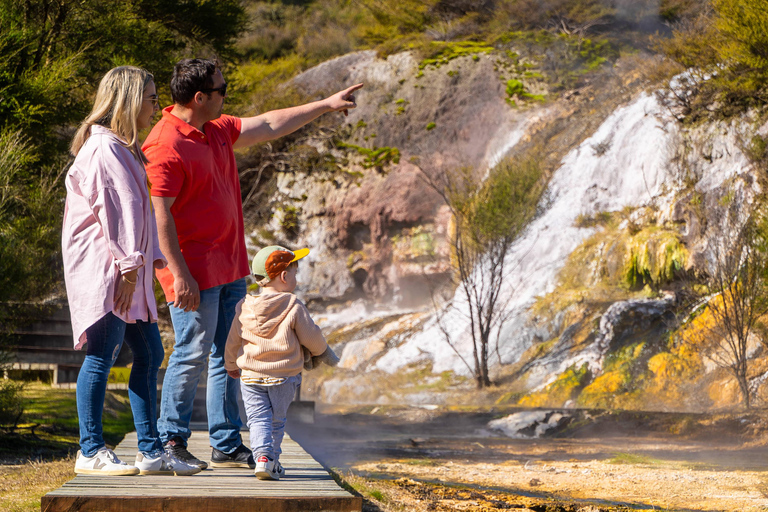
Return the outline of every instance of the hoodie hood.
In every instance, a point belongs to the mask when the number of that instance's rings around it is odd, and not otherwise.
[[[257,296],[247,295],[243,303],[240,321],[243,328],[262,338],[270,338],[283,320],[289,313],[297,300],[295,294],[280,292],[273,293],[263,292]]]

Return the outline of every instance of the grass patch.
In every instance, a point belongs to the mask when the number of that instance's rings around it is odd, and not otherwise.
[[[468,56],[472,56],[475,61],[479,60],[479,54],[492,52],[494,48],[483,42],[464,41],[454,42],[448,42],[432,41],[425,50],[426,55],[419,65],[419,69],[422,70],[429,66],[440,67],[459,57]]]
[[[622,452],[617,452],[612,458],[608,460],[608,463],[613,464],[642,465],[656,465],[661,463],[661,461],[644,455]]]
[[[350,474],[343,478],[337,474],[334,479],[338,478],[337,482],[342,481],[347,485],[342,485],[345,489],[363,497],[367,496],[381,503],[386,503],[388,500],[387,496],[380,490],[370,486],[371,481]]]
[[[39,382],[25,383],[22,393],[25,411],[19,429],[12,432],[3,432],[0,436],[0,459],[8,465],[0,465],[0,501],[3,511],[14,512],[36,512],[40,510],[40,502],[43,495],[57,488],[73,477],[74,454],[79,448],[79,433],[75,393],[75,389],[57,389]],[[126,390],[107,391],[103,419],[103,435],[107,444],[113,446],[120,442],[126,433],[135,429]]]
[[[400,462],[403,464],[415,466],[425,466],[432,467],[442,465],[441,461],[430,459],[406,459]]]
[[[54,490],[62,485],[73,477],[74,457],[70,456],[66,458],[50,462],[30,461],[22,465],[0,466],[0,502],[5,512],[40,512],[41,497],[47,493]]]
[[[33,458],[46,459],[65,456],[78,450],[79,431],[75,393],[75,389],[57,389],[42,383],[37,382],[26,384],[22,392],[24,403],[24,414],[18,430],[7,432],[0,436],[0,459],[21,461]],[[106,443],[113,446],[120,442],[126,433],[134,430],[133,419],[126,390],[107,391],[103,419],[103,435]]]

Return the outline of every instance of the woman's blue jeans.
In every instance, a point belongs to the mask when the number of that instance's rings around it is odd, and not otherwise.
[[[147,455],[162,449],[157,428],[157,372],[165,356],[157,324],[139,321],[134,324],[124,322],[112,313],[108,314],[87,329],[87,354],[78,376],[76,394],[80,433],[80,445],[83,456],[90,457],[105,445],[103,437],[102,419],[108,376],[125,340],[134,356],[129,381],[129,397],[138,439],[138,450]]]

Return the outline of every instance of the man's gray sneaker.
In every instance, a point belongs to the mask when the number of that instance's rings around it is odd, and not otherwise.
[[[197,458],[188,451],[184,442],[180,437],[174,437],[164,445],[165,452],[179,460],[189,465],[196,466],[203,470],[208,467],[208,463]]]
[[[254,468],[255,464],[251,450],[242,444],[231,453],[227,454],[214,448],[212,449],[211,466],[215,468],[222,468],[243,467]]]
[[[178,459],[167,452],[163,451],[150,455],[146,455],[140,452],[136,455],[135,465],[140,471],[140,475],[163,475],[186,476],[197,474],[203,470],[197,465],[189,464]]]

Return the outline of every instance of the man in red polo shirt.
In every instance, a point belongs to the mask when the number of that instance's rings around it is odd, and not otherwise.
[[[207,409],[210,443],[213,449],[211,461],[213,467],[254,467],[252,453],[243,444],[239,433],[241,424],[237,402],[238,382],[227,375],[223,359],[226,340],[234,315],[236,305],[246,294],[245,276],[249,274],[238,172],[233,149],[275,139],[295,131],[323,114],[355,108],[354,91],[363,86],[356,85],[322,100],[295,107],[268,112],[255,117],[239,118],[222,114],[227,85],[216,61],[187,59],[176,64],[171,82],[173,105],[163,110],[163,116],[146,139],[143,149],[150,162],[147,166],[161,249],[170,263],[156,273],[169,303],[175,334],[174,352],[170,357],[162,388],[161,411],[158,429],[167,451],[188,463],[207,468],[207,463],[197,458],[186,449],[196,388],[205,365],[208,360]]]

